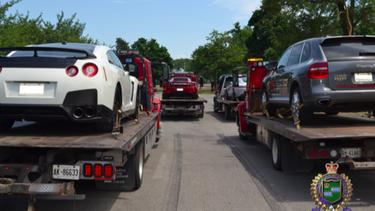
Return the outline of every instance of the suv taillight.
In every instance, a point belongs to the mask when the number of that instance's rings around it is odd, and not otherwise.
[[[307,78],[315,79],[319,79],[328,77],[328,63],[326,62],[322,62],[324,63],[317,63],[312,65],[308,71],[307,76]]]
[[[85,64],[83,67],[83,70],[82,71],[84,75],[88,77],[92,77],[96,75],[98,73],[98,69],[96,65],[91,63],[87,63],[89,64]]]
[[[73,77],[77,75],[78,73],[78,68],[74,66],[69,66],[68,68],[67,66],[66,73],[69,77]]]

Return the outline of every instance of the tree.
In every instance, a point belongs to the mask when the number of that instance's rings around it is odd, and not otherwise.
[[[193,60],[185,58],[179,58],[181,59],[177,59],[173,60],[173,63],[174,69],[177,69],[181,68],[185,70],[187,72],[194,71],[191,68],[191,61]]]
[[[245,65],[245,60],[246,51],[241,47],[233,42],[232,39],[231,32],[227,31],[223,33],[213,30],[206,38],[207,42],[204,46],[200,46],[193,52],[192,57],[193,58],[191,66],[195,74],[200,75],[207,79],[212,81],[216,81],[220,75],[224,74],[229,73],[236,67]]]
[[[64,18],[64,13],[57,14],[57,23],[53,24],[47,21],[43,21],[42,14],[33,19],[29,18],[29,13],[25,16],[22,14],[17,13],[13,15],[6,16],[5,12],[12,6],[21,0],[14,0],[0,6],[0,47],[18,46],[22,46],[34,44],[52,43],[59,42],[70,42],[83,43],[98,44],[99,42],[87,36],[82,35],[86,25],[76,20],[76,13],[70,18]]]
[[[144,38],[140,38],[132,44],[131,47],[134,50],[138,50],[140,55],[141,55],[145,57],[151,61],[160,62],[165,62],[169,65],[172,70],[173,66],[173,60],[168,52],[167,48],[158,44],[155,39],[148,40]],[[155,80],[162,76],[163,71],[161,65],[154,65],[153,68],[155,76]]]
[[[125,39],[120,38],[116,38],[116,50],[126,50],[130,49],[129,44],[129,43],[124,40]]]

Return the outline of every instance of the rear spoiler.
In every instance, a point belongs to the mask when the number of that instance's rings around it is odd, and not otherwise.
[[[352,40],[360,40],[363,42],[375,42],[375,36],[371,35],[356,35],[352,36],[336,36],[324,38],[322,38],[319,40],[319,44],[322,45],[329,45],[348,42],[352,42]]]
[[[87,55],[84,57],[65,57],[65,59],[82,59],[86,58],[93,59],[97,58],[94,54],[85,50],[79,49],[62,48],[50,47],[40,47],[32,46],[30,47],[10,47],[0,48],[0,52],[22,51],[34,51],[34,57],[38,57],[37,51],[55,51],[70,52],[83,53]],[[0,58],[5,58],[4,56],[0,56]]]

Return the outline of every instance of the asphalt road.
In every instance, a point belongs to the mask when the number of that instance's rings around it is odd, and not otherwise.
[[[271,151],[260,143],[250,140],[243,141],[239,139],[235,120],[224,120],[224,113],[214,113],[212,99],[214,95],[201,95],[208,100],[203,119],[188,117],[163,117],[163,137],[154,147],[145,164],[144,171],[144,178],[142,186],[138,191],[130,192],[99,191],[95,189],[94,184],[89,182],[75,184],[78,193],[86,194],[86,199],[82,201],[38,201],[39,210],[48,210],[65,211],[72,210],[87,211],[154,210],[158,211],[191,210],[241,210],[272,211],[310,210],[315,207],[310,195],[310,185],[313,178],[319,173],[325,173],[324,162],[316,163],[313,171],[308,173],[286,173],[274,170],[271,163]],[[340,166],[339,173],[344,173],[351,179],[354,190],[352,199],[348,206],[354,211],[375,211],[375,171],[349,171],[348,166]],[[0,211],[27,210],[27,200],[15,198],[0,198]]]

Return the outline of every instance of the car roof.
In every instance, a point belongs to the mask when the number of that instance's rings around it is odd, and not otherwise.
[[[375,36],[373,35],[356,35],[348,36],[350,35],[346,35],[342,36],[336,36],[322,37],[318,37],[306,39],[295,43],[292,45],[291,46],[308,41],[317,41],[318,44],[322,44],[325,40],[335,39],[346,38],[353,38],[357,37],[360,38],[367,37],[365,38],[375,39]]]

